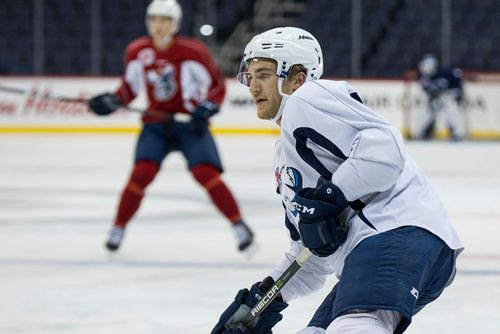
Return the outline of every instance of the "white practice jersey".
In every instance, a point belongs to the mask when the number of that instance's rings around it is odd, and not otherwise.
[[[282,102],[281,135],[275,150],[275,172],[281,197],[285,207],[287,218],[296,229],[292,234],[298,235],[298,214],[292,200],[299,189],[307,187],[314,188],[320,175],[329,179],[341,189],[349,201],[359,200],[366,205],[360,212],[350,208],[344,211],[341,218],[346,221],[349,228],[347,241],[331,256],[324,258],[313,256],[282,290],[283,298],[288,301],[298,296],[307,294],[322,287],[327,276],[334,273],[340,278],[346,257],[358,243],[367,237],[403,226],[415,226],[423,228],[438,236],[451,248],[460,252],[463,247],[441,201],[421,170],[407,153],[400,132],[380,116],[354,98],[354,91],[348,83],[341,81],[318,80],[307,82]],[[286,255],[286,259],[270,274],[274,279],[278,278],[303,248],[300,240],[292,240],[290,250]]]

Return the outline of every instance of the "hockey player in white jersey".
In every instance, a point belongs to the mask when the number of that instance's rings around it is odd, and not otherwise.
[[[261,282],[257,282],[249,289],[240,290],[231,304],[223,313],[211,334],[267,334],[282,318],[281,312],[293,300],[323,287],[327,275],[335,274],[340,279],[315,312],[306,328],[297,332],[303,334],[403,333],[409,325],[413,316],[426,305],[437,298],[452,281],[456,273],[455,260],[463,247],[438,196],[420,169],[406,151],[400,132],[376,113],[364,105],[355,90],[345,81],[319,80],[323,70],[323,57],[320,45],[309,32],[293,27],[272,29],[256,36],[246,45],[238,77],[239,81],[248,86],[255,103],[258,117],[276,122],[281,126],[281,134],[275,150],[275,172],[278,190],[285,209],[285,225],[290,233],[291,245],[282,262]],[[259,301],[269,285],[280,276],[305,246],[314,254],[282,289],[280,295],[249,325],[243,325],[243,317]]]

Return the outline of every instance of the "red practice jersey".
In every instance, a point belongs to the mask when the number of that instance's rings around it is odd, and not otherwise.
[[[153,45],[151,37],[147,36],[136,39],[130,43],[125,52],[125,72],[120,86],[116,93],[125,105],[129,104],[143,89],[147,94],[148,99],[147,116],[142,117],[145,122],[162,120],[170,117],[173,112],[191,113],[198,103],[205,100],[218,104],[222,103],[225,92],[224,78],[219,71],[207,47],[202,42],[195,39],[179,36],[174,36],[170,45],[166,50],[157,50]]]

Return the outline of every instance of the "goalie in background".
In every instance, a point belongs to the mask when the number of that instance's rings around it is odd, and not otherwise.
[[[463,117],[461,114],[460,106],[463,99],[463,88],[462,71],[457,68],[448,68],[440,67],[437,58],[431,54],[425,54],[418,65],[418,80],[428,99],[427,112],[423,114],[418,123],[418,128],[415,135],[415,139],[422,140],[428,140],[433,138],[436,128],[436,124],[438,117],[442,117],[446,123],[451,139],[455,141],[459,141],[465,138],[466,132]]]
[[[137,142],[133,170],[121,196],[114,222],[105,246],[111,251],[116,251],[121,245],[127,225],[138,209],[148,186],[159,172],[161,164],[171,151],[180,151],[187,161],[187,165],[193,177],[206,191],[214,204],[230,223],[237,239],[239,251],[246,250],[253,242],[253,233],[243,220],[238,205],[232,194],[220,177],[223,170],[215,142],[208,128],[209,118],[218,112],[225,94],[225,86],[224,79],[216,66],[208,49],[201,41],[177,35],[182,17],[181,6],[174,0],[153,0],[147,8],[146,21],[149,36],[140,37],[129,44],[125,53],[125,71],[119,88],[113,93],[106,93],[93,97],[89,102],[89,106],[97,115],[107,115],[133,101],[141,91],[147,92],[148,106],[142,118],[143,126]]]

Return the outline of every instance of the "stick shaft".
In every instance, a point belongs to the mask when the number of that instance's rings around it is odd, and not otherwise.
[[[261,299],[245,316],[242,320],[242,324],[247,327],[254,321],[276,297],[283,288],[287,283],[295,274],[308,260],[312,254],[309,249],[305,248],[298,254],[296,258],[285,271],[267,291],[263,295]]]
[[[78,103],[87,104],[89,100],[82,98],[77,98],[58,96],[47,95],[43,95],[38,97],[41,99],[45,99],[61,101],[66,102]],[[0,92],[2,92],[20,95],[24,95],[28,94],[32,95],[36,95],[36,91],[33,91],[25,89],[12,87],[0,86]],[[137,108],[126,106],[122,107],[129,111],[143,113],[144,110]]]
[[[45,99],[56,100],[67,102],[83,103],[87,103],[88,101],[87,99],[79,98],[65,97],[57,96],[53,96],[49,94],[45,94],[38,97],[41,99]],[[36,95],[36,93],[38,92],[25,89],[18,88],[12,87],[0,86],[0,92],[2,92],[20,95],[25,95],[29,93],[31,95]]]
[[[18,94],[23,95],[21,94],[26,94],[27,92],[26,90],[17,88],[10,87],[0,86],[0,91],[9,93]]]

